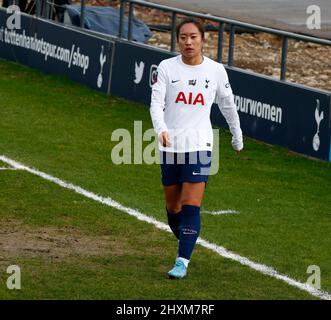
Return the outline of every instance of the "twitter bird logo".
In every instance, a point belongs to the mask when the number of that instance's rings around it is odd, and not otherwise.
[[[139,63],[135,62],[135,78],[134,82],[137,84],[139,84],[141,82],[144,70],[145,65],[143,61],[142,61],[138,64]]]

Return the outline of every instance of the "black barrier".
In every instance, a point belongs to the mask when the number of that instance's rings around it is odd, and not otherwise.
[[[150,104],[151,88],[152,82],[158,65],[161,60],[174,56],[170,54],[171,53],[155,49],[152,50],[146,46],[137,44],[133,45],[128,42],[116,41],[116,46],[112,70],[113,70],[112,74],[111,93],[117,95],[146,104]]]
[[[266,142],[286,147],[294,151],[322,159],[331,161],[330,140],[330,93],[295,85],[237,70],[233,68],[227,68],[229,77],[233,90],[244,135]],[[116,47],[113,68],[111,91],[114,94],[150,105],[151,85],[156,67],[162,60],[173,56],[172,54],[145,46],[133,44],[125,41],[116,42]],[[212,123],[227,128],[227,125],[217,106],[213,105],[211,116]]]
[[[6,23],[8,16],[5,11],[0,9],[0,57],[17,62],[52,73],[66,75],[72,79],[88,85],[98,90],[111,93],[149,105],[151,93],[151,87],[157,66],[161,60],[171,57],[171,53],[144,45],[137,44],[123,40],[112,41],[81,32],[62,25],[42,20],[26,15],[21,15],[21,28],[17,30],[9,30]],[[239,113],[244,134],[262,141],[287,147],[294,151],[322,159],[331,161],[331,126],[330,97],[331,93],[287,83],[227,67],[230,81],[235,95],[235,100]],[[214,124],[228,127],[215,104],[212,109],[211,119]]]
[[[250,73],[227,68],[229,77],[233,90],[236,104],[241,121],[241,126],[244,134],[253,138],[272,144],[280,145],[288,148],[296,152],[322,159],[331,161],[330,154],[330,99],[331,93],[321,91],[287,83],[261,76],[254,75]],[[223,126],[226,125],[224,118],[220,116],[219,108],[213,108],[211,116],[213,123]]]
[[[9,29],[7,26],[7,20],[9,16],[4,10],[0,10],[0,57],[9,60],[21,63],[28,66],[53,74],[65,75],[74,80],[87,85],[97,90],[109,93],[111,63],[112,57],[113,42],[106,40],[57,24],[22,14],[20,20],[20,28],[16,29]]]

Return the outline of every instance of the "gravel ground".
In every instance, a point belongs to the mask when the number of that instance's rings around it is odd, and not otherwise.
[[[310,43],[300,41],[290,40],[288,48],[286,79],[289,81],[325,90],[331,91],[331,47]],[[273,77],[279,79],[280,73],[281,49],[281,38],[275,35],[263,33],[242,33],[235,36],[234,66]],[[152,24],[157,25],[170,23],[170,16],[155,10],[145,9],[143,10],[135,10],[135,15],[147,24]],[[206,42],[204,50],[205,54],[213,59],[217,58],[218,32],[206,32]],[[165,49],[170,49],[170,33],[153,31],[153,35],[149,42],[150,45],[156,46]],[[229,34],[225,32],[223,38],[223,57],[222,62],[226,65],[228,56]]]
[[[312,87],[331,91],[331,46],[325,46],[299,41],[289,40],[286,79],[292,82],[306,85]],[[235,36],[234,66],[273,77],[279,80],[280,72],[281,50],[281,39],[277,36],[264,33],[242,33]],[[134,15],[148,25],[164,25],[169,26],[171,20],[169,14],[153,9],[139,7],[135,6]],[[170,32],[158,31],[153,31],[153,34],[148,44],[161,48],[170,50]],[[217,54],[218,35],[217,32],[207,32],[204,54],[216,60]],[[89,0],[87,5],[110,5],[114,7],[119,7],[119,0]],[[223,56],[222,63],[227,64],[228,49],[229,37],[227,32],[224,32],[223,41]]]

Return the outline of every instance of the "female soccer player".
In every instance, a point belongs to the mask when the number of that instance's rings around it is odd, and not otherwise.
[[[159,64],[157,72],[157,79],[152,88],[150,112],[154,128],[158,135],[160,152],[162,183],[164,187],[165,200],[169,226],[179,241],[178,251],[174,267],[168,273],[169,278],[181,279],[186,276],[189,261],[200,231],[200,208],[211,165],[211,155],[213,144],[213,135],[209,112],[216,96],[218,105],[228,124],[232,135],[232,145],[238,154],[243,148],[242,131],[231,88],[226,71],[223,65],[203,56],[202,51],[205,39],[204,34],[204,27],[198,20],[190,18],[182,21],[177,28],[177,41],[181,55],[164,60]]]

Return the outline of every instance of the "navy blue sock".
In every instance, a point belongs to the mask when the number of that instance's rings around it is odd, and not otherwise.
[[[180,231],[180,227],[182,214],[181,212],[177,213],[173,213],[169,212],[167,208],[166,208],[168,220],[168,223],[173,233],[176,237],[178,239],[179,239]]]
[[[182,220],[180,232],[179,243],[178,256],[189,260],[200,232],[200,207],[191,205],[182,205]]]

